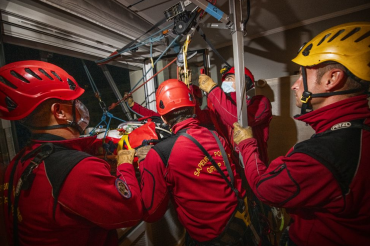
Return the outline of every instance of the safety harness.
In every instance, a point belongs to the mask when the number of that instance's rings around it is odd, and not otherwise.
[[[346,195],[350,190],[350,185],[358,167],[361,147],[361,135],[362,130],[370,131],[370,126],[365,124],[364,123],[364,119],[354,120],[355,121],[342,122],[334,125],[328,130],[321,133],[315,134],[308,140],[302,142],[294,146],[294,150],[288,155],[288,157],[296,153],[303,153],[312,157],[324,165],[331,172],[341,188],[343,200],[344,200],[343,211],[346,207]],[[289,225],[282,234],[279,244],[281,246],[297,246],[289,237]],[[283,170],[286,167],[284,163],[284,166],[279,172]],[[297,194],[288,199],[290,200],[297,195]]]
[[[364,119],[357,120],[339,123],[331,127],[331,129],[321,133],[315,134],[309,139],[295,145],[293,151],[289,153],[288,157],[296,153],[302,153],[307,154],[321,163],[331,172],[338,183],[341,189],[344,202],[343,211],[346,206],[346,195],[350,190],[350,185],[360,163],[362,130],[370,131],[370,126],[364,124]]]
[[[250,229],[251,223],[248,208],[247,199],[246,194],[242,199],[239,195],[239,191],[234,186],[234,176],[226,152],[219,139],[214,132],[210,131],[214,137],[219,147],[225,164],[230,178],[230,181],[208,152],[197,140],[187,133],[186,134],[187,129],[182,129],[177,134],[172,136],[161,143],[154,146],[153,148],[159,155],[166,167],[168,166],[168,162],[174,145],[178,137],[183,136],[190,140],[207,156],[209,160],[235,194],[238,202],[236,207],[231,217],[227,223],[222,233],[214,239],[206,242],[199,242],[193,239],[187,234],[186,239],[186,246],[210,246],[243,245],[257,245],[253,241],[253,234],[251,228]]]
[[[56,207],[60,190],[66,178],[72,169],[82,160],[90,156],[89,154],[76,150],[70,149],[50,143],[44,143],[25,155],[24,156],[25,148],[18,156],[12,168],[10,176],[8,194],[8,206],[9,216],[13,215],[13,240],[14,246],[19,246],[18,225],[18,208],[20,196],[22,190],[28,190],[31,188],[35,175],[32,171],[44,162],[45,170],[47,176],[52,186],[52,196],[54,197],[53,210],[53,219],[55,220]],[[13,209],[11,202],[11,198],[14,186],[14,178],[17,167],[20,162],[22,163],[31,158],[33,158],[22,173],[20,178],[17,182],[14,193]]]

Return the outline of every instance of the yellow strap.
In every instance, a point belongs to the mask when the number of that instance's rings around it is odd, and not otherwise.
[[[238,211],[235,213],[235,217],[236,217],[243,220],[247,227],[248,226],[252,223],[251,222],[250,215],[249,214],[247,201],[247,197],[244,198],[244,203],[245,209],[242,213]]]
[[[312,96],[308,96],[307,98],[302,97],[304,96],[302,95],[300,100],[301,100],[302,103],[307,103],[308,101],[311,97]]]
[[[153,59],[154,58],[150,57],[152,68],[154,68],[154,64]]]
[[[189,70],[188,72],[187,58],[187,54],[188,46],[190,42],[190,33],[189,35],[188,33],[187,38],[183,46],[183,52],[184,68],[184,72],[185,78],[183,82],[187,85],[189,86],[190,81],[188,81],[188,76]]]
[[[124,134],[118,143],[117,151],[121,150],[121,148],[122,150],[125,142],[129,150],[132,149],[132,148],[129,143],[128,139],[128,135],[125,134],[125,136]]]
[[[282,231],[283,231],[284,227],[284,214],[282,214],[282,217],[280,226],[279,230]]]

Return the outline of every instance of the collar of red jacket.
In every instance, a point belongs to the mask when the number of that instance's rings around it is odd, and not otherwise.
[[[230,94],[229,92],[229,96],[234,100],[235,103],[236,101],[236,92],[232,92]]]
[[[186,128],[191,128],[197,126],[199,126],[199,120],[195,118],[189,118],[174,125],[172,129],[172,131],[175,135],[179,130]]]
[[[366,95],[360,95],[362,96],[357,96],[346,99],[340,101],[321,108],[305,114],[295,118],[308,124],[318,133],[322,132],[327,130],[334,125],[342,122],[368,118],[370,117],[370,112]]]
[[[230,92],[229,95],[234,102],[238,101],[237,100],[236,96],[236,92]],[[247,102],[251,99],[247,94],[246,97]]]
[[[40,144],[48,142],[57,144],[61,146],[65,147],[69,149],[73,149],[81,151],[84,151],[87,147],[91,146],[96,138],[96,136],[83,137],[72,139],[65,139],[61,137],[55,135],[49,134],[38,134],[33,136],[32,137],[32,142],[36,144]]]

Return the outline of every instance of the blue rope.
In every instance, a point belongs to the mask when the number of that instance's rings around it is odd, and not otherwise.
[[[126,103],[126,104],[129,110],[135,114],[139,115],[140,117],[144,117],[144,116],[140,114],[135,111],[130,107],[129,106],[127,102]]]
[[[166,47],[166,48],[163,52],[157,59],[154,63],[154,67],[157,63],[162,57],[169,49],[177,40],[180,36],[181,35],[177,35],[173,40],[170,45]],[[146,76],[149,72],[150,71],[152,70],[152,67],[148,69],[144,75],[133,87],[130,91],[130,92],[135,89],[138,85]]]
[[[108,112],[103,113],[103,115],[100,122],[99,122],[97,126],[95,126],[93,130],[89,132],[89,134],[90,136],[94,134],[96,129],[104,122],[107,125],[105,133],[103,139],[107,138],[106,137],[107,132],[109,129],[110,123],[112,118],[116,119],[123,122],[127,122],[126,121],[117,117],[116,117],[112,114],[107,111]],[[107,123],[106,119],[108,116],[109,120]]]
[[[174,25],[172,22],[171,24],[160,30],[151,35],[142,42],[141,42],[134,46],[129,47],[123,50],[118,52],[118,53],[101,60],[95,62],[99,64],[101,63],[104,63],[112,59],[117,57],[123,53],[137,48],[150,42],[152,41],[150,40],[152,37],[152,36],[156,35],[164,30],[165,30]],[[160,35],[161,39],[164,38],[164,35]],[[158,40],[158,37],[157,38]]]
[[[157,59],[154,63],[153,65],[154,67],[157,63],[168,50],[177,40],[180,36],[181,35],[177,35],[170,44],[162,53]],[[150,71],[151,71],[153,67],[150,67],[146,72],[142,78],[136,83],[130,91],[129,93],[131,93],[138,85],[146,76],[149,72]],[[136,114],[137,114],[142,117],[144,117],[140,114],[139,114],[133,110],[128,106],[129,110]]]
[[[89,72],[89,71],[84,61],[84,60],[81,59],[81,60],[83,64],[83,66],[88,78],[94,93],[94,94],[98,94],[99,98],[101,95],[91,75]]]
[[[86,73],[93,90],[94,94],[97,94],[99,97],[99,104],[103,111],[103,115],[101,119],[101,120],[97,126],[93,128],[93,130],[89,132],[89,134],[90,136],[94,134],[96,129],[104,122],[107,126],[107,130],[105,132],[104,139],[105,139],[107,132],[109,128],[110,124],[112,118],[119,120],[123,122],[127,122],[125,120],[115,117],[113,114],[109,113],[106,109],[105,104],[100,98],[101,95],[90,73],[84,61],[81,59],[82,62]],[[107,124],[106,119],[107,115],[109,119],[109,121]]]

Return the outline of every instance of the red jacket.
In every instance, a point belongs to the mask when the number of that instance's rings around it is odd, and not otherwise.
[[[221,233],[232,214],[237,204],[235,194],[227,184],[226,182],[209,161],[205,160],[205,156],[201,150],[190,140],[183,136],[179,136],[173,146],[170,157],[167,164],[163,162],[156,150],[152,149],[148,152],[145,160],[140,163],[142,198],[146,211],[144,211],[144,220],[150,222],[156,221],[162,217],[167,209],[170,198],[172,198],[180,221],[184,226],[191,237],[198,241],[207,241],[215,238]],[[217,144],[209,130],[199,125],[199,120],[191,118],[176,124],[172,129],[175,134],[180,130],[187,128],[187,133],[194,137],[211,155],[217,163],[220,163],[221,168],[227,177],[229,177]],[[235,178],[234,186],[243,194],[245,194],[241,187],[241,181],[235,169],[235,165],[231,163],[231,165]],[[223,138],[219,137],[228,154],[230,154],[230,150],[227,147]],[[166,140],[156,145],[166,144]]]
[[[330,133],[320,134],[310,139],[295,145],[287,154],[272,161],[268,167],[258,158],[256,140],[253,138],[242,141],[239,145],[245,164],[245,174],[250,186],[261,201],[273,205],[287,208],[294,222],[290,225],[289,234],[291,239],[298,245],[326,245],[370,245],[370,181],[369,177],[370,169],[370,131],[358,128],[346,128],[348,123],[343,124],[339,123],[361,119],[365,119],[364,123],[370,126],[370,113],[366,96],[356,96],[324,107],[301,116],[297,119],[307,123],[319,134],[331,129]],[[347,137],[337,137],[350,133]],[[343,129],[335,130],[343,126]]]
[[[144,116],[142,117],[153,116],[160,116],[160,114],[158,114],[158,113],[144,107],[139,104],[135,103],[134,104],[134,105],[130,108],[138,114]]]
[[[230,100],[220,87],[215,87],[208,95],[208,105],[210,118],[214,123],[217,131],[225,137],[229,142],[231,146],[235,146],[232,139],[233,131],[233,123],[238,121],[237,117],[236,98],[236,92],[230,93]],[[257,139],[260,157],[265,163],[268,163],[267,143],[269,136],[269,125],[272,118],[271,103],[265,96],[258,95],[246,100],[247,104],[247,109],[248,125],[252,127],[254,137]],[[201,115],[203,112],[197,112],[203,120],[206,117]]]
[[[102,160],[91,156],[82,160],[74,167],[66,178],[59,195],[55,213],[55,219],[53,219],[53,207],[54,199],[52,195],[52,187],[45,171],[44,161],[34,170],[35,176],[31,189],[21,191],[19,202],[19,214],[18,233],[21,245],[63,245],[68,246],[97,245],[118,245],[116,228],[132,226],[138,223],[142,217],[142,207],[140,197],[140,191],[133,165],[123,164],[117,168],[117,177],[126,182],[131,192],[131,198],[126,198],[119,193],[115,183],[118,179],[110,174],[110,165]],[[26,149],[25,155],[42,143],[50,142],[81,151],[87,147],[94,141],[95,137],[91,137],[66,140],[56,136],[47,134],[43,141],[35,140]],[[13,218],[8,209],[8,193],[10,174],[14,163],[14,159],[8,167],[5,174],[4,196],[6,200],[4,206],[7,232],[9,242],[12,243],[13,229]],[[29,165],[32,158],[23,163],[19,162],[14,178],[15,186],[24,169]],[[14,195],[13,191],[11,199],[13,205]]]

